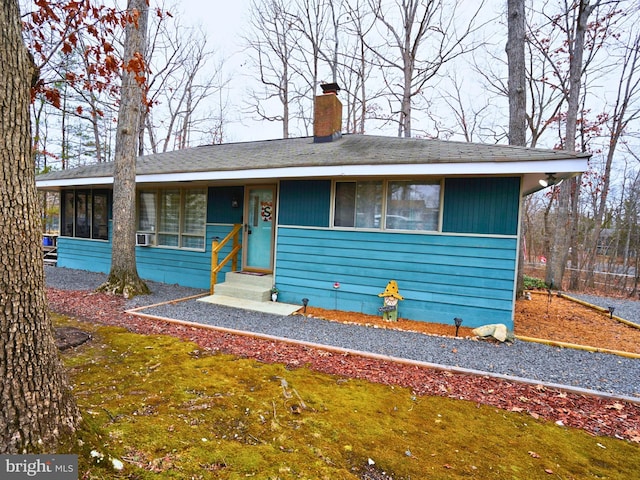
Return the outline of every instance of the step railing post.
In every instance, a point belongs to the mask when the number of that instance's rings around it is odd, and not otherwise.
[[[211,277],[210,280],[210,294],[213,295],[218,273],[230,259],[232,263],[232,271],[238,271],[238,256],[242,246],[240,242],[240,231],[242,227],[242,224],[235,224],[230,233],[220,242],[219,237],[214,237],[212,241]],[[219,252],[229,240],[232,240],[232,248],[230,253],[219,263]]]

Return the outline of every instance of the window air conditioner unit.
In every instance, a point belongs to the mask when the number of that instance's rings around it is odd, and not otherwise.
[[[151,243],[151,235],[146,233],[136,233],[136,246],[149,246]]]

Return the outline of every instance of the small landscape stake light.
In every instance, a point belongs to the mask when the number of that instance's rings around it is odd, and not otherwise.
[[[456,328],[455,332],[455,336],[457,337],[459,328],[463,322],[463,319],[458,317],[457,317],[455,318],[454,319],[454,323]]]
[[[303,298],[302,300],[303,308],[304,306],[303,313],[306,314],[306,311],[309,300],[308,298]]]
[[[608,309],[609,315],[610,313],[610,318],[614,317],[613,316],[614,310],[615,312],[615,307],[611,306],[609,306]]]

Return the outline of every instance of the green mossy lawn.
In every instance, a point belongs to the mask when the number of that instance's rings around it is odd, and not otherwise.
[[[292,369],[221,354],[210,354],[189,343],[167,336],[148,336],[133,334],[119,328],[95,326],[54,315],[56,326],[75,326],[93,333],[91,342],[63,353],[85,421],[73,453],[79,453],[81,479],[210,479],[358,479],[362,478],[425,479],[631,479],[638,474],[639,445],[611,438],[599,437],[538,420],[522,413],[513,413],[461,400],[416,396],[409,390],[313,372],[305,368]]]

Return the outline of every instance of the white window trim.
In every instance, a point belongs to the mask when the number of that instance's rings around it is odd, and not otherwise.
[[[330,229],[352,231],[354,230],[363,231],[397,233],[416,233],[420,234],[427,233],[442,233],[444,189],[444,178],[426,178],[422,179],[410,178],[397,178],[385,179],[366,177],[361,178],[343,178],[332,180],[331,197]],[[386,229],[387,204],[389,183],[398,182],[405,182],[422,183],[431,181],[439,185],[439,200],[438,225],[436,230],[420,230]],[[380,227],[376,228],[349,227],[335,226],[336,196],[336,187],[337,183],[352,182],[365,182],[367,181],[380,181],[382,184],[382,197],[381,208],[383,213],[380,220]]]
[[[198,187],[190,188],[180,187],[174,188],[166,187],[168,188],[140,189],[137,193],[136,198],[137,202],[136,209],[136,228],[139,228],[139,197],[140,193],[153,193],[154,195],[156,222],[155,220],[156,231],[147,231],[138,229],[137,232],[150,234],[152,241],[150,247],[166,249],[192,251],[202,252],[206,251],[206,239],[207,191],[206,187]],[[196,235],[192,233],[184,233],[184,213],[186,192],[200,190],[205,197],[205,202],[203,222],[203,235]],[[160,231],[159,227],[160,223],[160,210],[159,199],[162,191],[178,190],[180,194],[180,202],[178,216],[178,232],[172,232]],[[158,244],[159,235],[178,235],[178,246]],[[203,240],[203,248],[187,247],[183,246],[183,237],[198,238]]]

